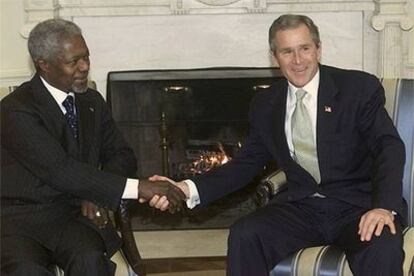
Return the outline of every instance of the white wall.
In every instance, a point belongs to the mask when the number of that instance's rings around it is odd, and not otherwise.
[[[224,15],[193,15],[173,17],[166,16],[119,17],[105,18],[83,17],[75,18],[75,22],[82,27],[88,45],[90,49],[92,62],[91,77],[96,80],[101,90],[105,88],[107,71],[124,70],[212,67],[217,66],[236,66],[259,67],[271,66],[271,60],[269,56],[267,39],[269,26],[280,14],[245,14],[232,16]],[[362,27],[363,16],[361,12],[346,12],[332,14],[308,13],[320,27],[323,49],[322,63],[356,69],[364,69],[376,73],[376,65],[377,33],[369,29],[366,35]],[[347,22],[340,27],[330,23],[336,20]],[[370,60],[364,60],[364,51],[370,52]],[[364,50],[364,36],[370,36],[365,42],[370,45]]]
[[[0,0],[0,96],[8,92],[8,86],[17,85],[30,77],[32,71],[30,58],[27,49],[27,40],[20,35],[20,29],[26,22],[23,2],[25,0]]]

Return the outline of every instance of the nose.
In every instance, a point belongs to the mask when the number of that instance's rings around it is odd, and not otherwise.
[[[84,72],[89,70],[90,64],[89,59],[82,58],[80,59],[79,59],[78,63],[78,67],[80,71]]]
[[[299,51],[295,51],[293,55],[293,62],[296,64],[300,64],[301,62],[301,56]]]

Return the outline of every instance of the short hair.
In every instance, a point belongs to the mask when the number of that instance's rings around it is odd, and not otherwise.
[[[31,57],[34,63],[40,59],[43,59],[47,61],[50,61],[56,58],[59,53],[62,49],[62,41],[69,38],[82,35],[81,29],[73,22],[61,19],[51,19],[38,23],[32,30],[29,35],[28,42],[28,49]]]
[[[298,28],[301,24],[307,26],[312,36],[312,38],[317,47],[320,45],[320,39],[318,27],[314,23],[309,17],[302,15],[290,14],[286,14],[280,16],[274,21],[269,29],[269,43],[271,51],[275,52],[277,45],[275,45],[274,39],[278,31]]]

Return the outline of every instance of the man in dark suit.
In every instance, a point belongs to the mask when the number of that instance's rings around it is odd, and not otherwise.
[[[249,116],[251,130],[240,155],[218,169],[192,179],[176,183],[187,196],[187,205],[191,208],[197,205],[205,205],[246,185],[273,159],[286,174],[289,189],[280,195],[269,205],[236,222],[230,229],[228,248],[228,275],[265,276],[282,259],[301,248],[329,244],[333,244],[345,250],[351,269],[355,275],[386,275],[393,276],[402,275],[403,250],[401,230],[404,214],[402,194],[402,178],[405,159],[404,146],[384,107],[384,90],[376,77],[360,71],[340,69],[319,64],[321,49],[318,29],[309,17],[298,15],[283,15],[274,21],[269,31],[269,40],[271,51],[286,79],[279,79],[269,90],[258,95],[253,99]],[[163,210],[169,206],[163,199],[156,197],[149,201],[151,205]],[[169,179],[155,176],[154,180]]]
[[[87,87],[87,78],[90,64],[89,52],[78,26],[70,21],[52,19],[40,23],[31,31],[28,42],[29,50],[37,71],[33,78],[1,101],[1,275],[54,275],[52,268],[56,264],[64,270],[66,275],[113,275],[116,267],[109,259],[120,246],[120,240],[110,223],[97,225],[91,220],[102,214],[98,212],[98,206],[116,210],[122,198],[146,200],[156,195],[167,197],[169,204],[179,209],[185,197],[181,190],[166,181],[157,183],[129,178],[134,176],[136,169],[136,158],[117,128],[102,97],[98,92]]]

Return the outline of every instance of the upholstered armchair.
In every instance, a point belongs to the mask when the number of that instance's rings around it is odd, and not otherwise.
[[[408,205],[408,226],[404,231],[404,242],[405,260],[403,266],[404,276],[410,276],[414,275],[414,80],[404,79],[383,79],[382,81],[386,94],[386,108],[399,132],[404,142],[406,149],[406,162],[404,171],[403,188],[403,195]],[[282,261],[270,272],[270,276],[279,276],[296,275],[300,276],[315,275],[352,275],[343,251],[331,246],[321,246],[302,249]],[[263,179],[257,190],[257,195],[259,206],[266,206],[273,196],[284,191],[289,185],[286,181],[286,177],[283,171],[276,171]]]

